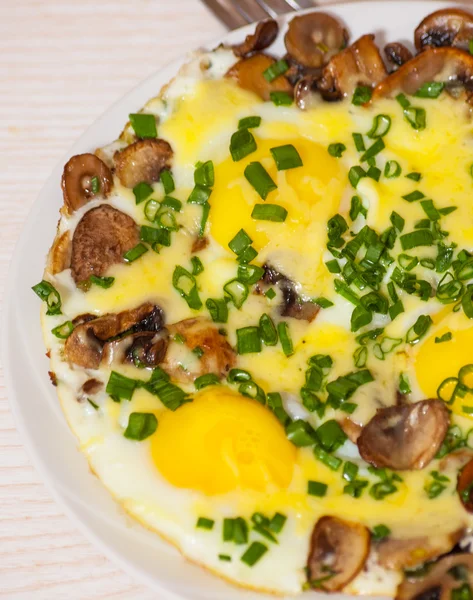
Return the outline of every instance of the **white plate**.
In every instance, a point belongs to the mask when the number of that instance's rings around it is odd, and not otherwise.
[[[98,480],[89,472],[86,460],[77,449],[76,442],[65,421],[55,391],[48,378],[48,361],[46,357],[40,328],[38,299],[29,288],[41,280],[46,254],[54,237],[61,200],[60,179],[64,163],[74,154],[91,151],[114,140],[121,130],[130,112],[134,112],[159,92],[161,86],[174,76],[185,58],[166,67],[142,83],[100,117],[69,151],[50,176],[32,210],[15,251],[6,292],[2,333],[3,361],[11,405],[17,422],[34,463],[56,498],[87,536],[137,578],[174,600],[260,600],[271,597],[237,589],[184,560],[175,549],[125,515]],[[444,2],[408,1],[384,2],[363,2],[329,7],[329,12],[339,17],[346,23],[353,39],[365,33],[375,32],[380,47],[387,41],[412,41],[414,29],[424,16],[435,10],[452,4]],[[208,46],[214,48],[219,42],[234,43],[242,40],[255,26],[251,26],[234,32]],[[281,35],[271,50],[281,55],[284,50]],[[303,597],[316,597],[314,592]]]

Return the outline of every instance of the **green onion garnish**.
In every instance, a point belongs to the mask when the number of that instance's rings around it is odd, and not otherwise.
[[[228,246],[235,254],[240,255],[251,245],[253,241],[245,231],[244,229],[240,229],[239,231],[229,243]]]
[[[173,273],[172,282],[174,288],[187,303],[190,309],[198,310],[203,306],[198,293],[196,279],[191,273],[181,266],[177,265]]]
[[[260,126],[261,124],[261,117],[259,116],[249,116],[239,120],[238,127],[238,129],[245,129],[256,128]]]
[[[402,232],[405,224],[405,222],[404,218],[400,216],[397,212],[393,211],[390,216],[390,220],[394,227],[400,232]]]
[[[238,267],[238,271],[237,276],[238,280],[247,284],[248,285],[252,285],[256,283],[263,277],[264,273],[264,269],[256,265],[250,264],[240,264]]]
[[[248,297],[249,293],[249,289],[247,285],[236,278],[226,283],[223,288],[225,293],[230,299],[233,303],[237,309],[240,309]]]
[[[379,114],[374,118],[372,127],[367,134],[367,136],[373,139],[385,136],[389,131],[391,127],[391,117],[387,115],[383,114]]]
[[[372,88],[365,86],[358,86],[355,90],[352,99],[352,104],[359,106],[363,105],[370,101],[372,96]]]
[[[251,246],[249,246],[243,250],[238,256],[237,260],[239,264],[245,264],[249,263],[255,259],[258,254],[256,250]]]
[[[91,190],[93,194],[98,194],[100,191],[101,185],[99,177],[95,176],[93,176],[90,181]]]
[[[287,357],[291,356],[294,352],[293,345],[290,335],[289,328],[288,324],[284,321],[282,321],[278,324],[277,329],[281,343],[282,348],[284,353]]]
[[[104,289],[106,289],[110,288],[113,284],[116,278],[112,277],[100,277],[95,275],[91,275],[88,281],[92,284],[96,285]]]
[[[316,431],[317,437],[323,449],[329,452],[333,452],[343,445],[348,438],[336,420],[331,419],[322,424]]]
[[[339,273],[341,272],[341,268],[339,263],[336,259],[332,259],[332,260],[326,262],[325,264],[327,268],[330,273]]]
[[[459,281],[453,277],[453,275],[448,271],[442,278],[439,283],[437,288],[436,295],[437,299],[444,304],[449,304],[455,302],[462,296],[464,288],[463,284]]]
[[[160,180],[162,183],[164,189],[164,193],[167,195],[171,193],[175,190],[175,185],[173,177],[170,171],[166,169],[167,170],[163,170],[160,174]]]
[[[435,99],[439,97],[446,85],[442,82],[426,82],[418,89],[414,95],[421,98]]]
[[[275,326],[270,316],[264,313],[260,318],[259,323],[260,332],[263,343],[267,346],[273,346],[277,344],[278,340],[278,334]]]
[[[74,325],[71,321],[67,321],[53,328],[51,331],[57,338],[62,339],[67,339],[74,329]]]
[[[106,388],[106,393],[111,396],[114,400],[119,402],[122,399],[131,400],[134,391],[138,385],[137,381],[124,376],[117,372],[112,371],[109,378]]]
[[[241,517],[238,517],[233,520],[233,541],[237,544],[246,544],[248,541],[248,526],[245,520]]]
[[[260,162],[252,162],[245,168],[244,173],[246,179],[260,196],[264,200],[266,199],[269,193],[277,188],[277,186]]]
[[[332,307],[334,304],[333,302],[324,297],[317,297],[319,298],[314,298],[312,301],[320,307],[320,308],[325,309]]]
[[[351,290],[349,286],[340,280],[336,279],[334,282],[334,286],[336,293],[337,293],[353,304],[357,306],[360,304],[360,300],[356,293]]]
[[[350,482],[355,480],[357,476],[359,469],[358,465],[352,462],[348,461],[347,460],[344,464],[343,471],[343,477],[346,481]]]
[[[198,184],[196,184],[188,197],[187,202],[193,204],[198,204],[203,205],[207,203],[210,196],[212,192],[211,188]]]
[[[366,218],[367,216],[367,209],[363,206],[361,198],[358,196],[353,196],[351,200],[351,204],[349,214],[351,220],[354,221],[358,216],[360,214]]]
[[[400,265],[404,270],[409,271],[413,269],[419,263],[419,259],[417,257],[413,257],[406,254],[400,254],[398,257],[398,261]]]
[[[405,109],[409,107],[410,106],[410,102],[407,98],[405,94],[401,93],[396,96],[396,99],[403,109]]]
[[[256,220],[262,220],[276,222],[284,222],[287,216],[287,210],[283,207],[279,205],[273,204],[255,204],[255,205],[251,214],[251,217]]]
[[[182,202],[179,200],[170,196],[166,195],[162,201],[161,204],[162,207],[168,207],[175,211],[175,212],[179,212],[181,210],[182,206]]]
[[[207,187],[213,187],[215,178],[214,175],[214,166],[212,161],[209,160],[203,163],[198,163],[194,172],[194,180],[195,184]]]
[[[253,542],[241,557],[241,561],[251,567],[259,561],[268,550],[267,546],[259,542]]]
[[[156,416],[152,413],[135,412],[130,414],[128,424],[126,429],[124,432],[124,436],[129,439],[141,441],[149,437],[156,431],[158,423]]]
[[[419,182],[422,178],[422,177],[421,173],[417,172],[412,172],[408,174],[405,177],[414,181]]]
[[[401,244],[403,250],[409,250],[417,247],[424,246],[431,246],[433,243],[433,235],[431,231],[427,229],[419,229],[419,230],[400,236],[400,240]]]
[[[218,375],[212,373],[208,373],[198,377],[194,381],[194,383],[196,390],[200,390],[206,387],[213,385],[218,385],[220,382]]]
[[[462,307],[465,314],[469,319],[473,319],[473,287],[468,287],[462,298]]]
[[[360,368],[366,367],[365,366],[367,361],[368,355],[368,350],[365,346],[361,346],[355,350],[353,354],[353,358],[355,366],[355,367]]]
[[[346,146],[344,144],[340,143],[333,143],[328,146],[328,151],[330,155],[336,158],[341,158],[343,154],[346,150]]]
[[[230,555],[223,554],[219,554],[218,556],[219,560],[227,562],[231,562],[232,559]]]
[[[250,326],[242,328],[236,330],[237,340],[237,353],[240,354],[256,353],[261,352],[262,347],[261,342],[259,327],[255,326]]]
[[[219,323],[226,323],[228,320],[228,310],[227,303],[225,299],[215,299],[209,298],[206,302],[206,306],[208,310],[213,321]]]
[[[171,238],[170,231],[166,229],[147,226],[143,225],[140,229],[140,239],[144,242],[151,244],[158,244],[164,246],[169,247],[171,243]],[[129,252],[131,252],[140,246],[144,247],[136,251],[137,255],[135,258],[128,258],[124,256],[125,260],[131,262],[146,252],[147,248],[142,244],[140,244]]]
[[[196,524],[196,528],[200,528],[210,530],[212,530],[214,526],[215,522],[216,521],[203,517],[199,517]]]
[[[200,258],[196,256],[192,256],[194,257],[191,257],[192,269],[192,275],[196,276],[197,275],[204,271],[204,267],[202,262]]]
[[[341,465],[343,461],[339,458],[330,454],[324,450],[319,446],[314,447],[314,454],[315,458],[324,464],[333,471],[337,471]]]
[[[124,252],[123,258],[127,263],[131,263],[139,258],[149,250],[144,244],[140,243],[134,247],[125,253]],[[140,229],[143,230],[144,226]],[[153,229],[152,227],[148,229]],[[162,230],[157,230],[160,231]]]
[[[191,401],[186,392],[174,384],[169,381],[169,376],[159,367],[155,367],[151,377],[143,386],[149,393],[158,397],[166,408],[172,411],[174,411],[185,403]]]
[[[436,209],[432,200],[422,200],[420,203],[429,220],[434,221],[439,220],[441,216],[438,210]]]
[[[367,149],[365,153],[361,157],[359,161],[364,162],[375,156],[385,148],[385,144],[382,137],[378,137],[374,143]]]
[[[389,307],[388,311],[391,321],[392,321],[400,314],[404,312],[404,307],[401,300],[397,300]]]
[[[391,160],[386,163],[384,171],[384,176],[387,178],[396,178],[400,176],[402,172],[402,168],[398,162],[394,160]]]
[[[286,92],[282,91],[271,91],[270,94],[270,100],[277,106],[289,106],[293,104],[293,99],[291,95]]]
[[[446,333],[439,337],[435,337],[435,342],[436,344],[440,343],[444,343],[452,340],[453,335],[452,332],[446,332]]]
[[[286,425],[286,437],[297,447],[305,447],[314,445],[317,440],[314,429],[306,421],[300,420],[296,420]]]
[[[52,284],[44,280],[32,287],[32,289],[38,296],[42,301],[46,302],[47,306],[47,313],[45,314],[52,316],[61,314],[61,307],[62,303],[60,294],[59,293]]]
[[[381,175],[381,170],[378,168],[374,166],[370,166],[366,174],[366,176],[376,181],[377,183],[380,179]]]
[[[152,186],[145,182],[139,182],[133,189],[133,193],[135,197],[136,205],[140,204],[142,202],[148,198],[153,192]]]
[[[290,419],[283,406],[281,394],[276,392],[272,392],[267,394],[267,405],[281,423],[285,427],[290,423]]]
[[[307,491],[308,495],[310,495],[320,497],[324,497],[326,494],[328,488],[327,484],[321,482],[315,481],[308,481],[308,486]]]
[[[433,322],[429,315],[420,315],[415,323],[408,331],[406,337],[406,342],[412,345],[414,345],[420,341],[420,340],[426,333],[432,324]]]
[[[271,148],[270,151],[276,164],[278,171],[291,169],[303,166],[302,160],[298,152],[295,147],[291,144],[285,145]]]
[[[269,529],[275,533],[280,533],[282,530],[287,520],[286,516],[280,513],[276,513],[271,520],[268,526]]]
[[[380,524],[375,526],[372,531],[372,536],[374,541],[379,541],[387,537],[391,534],[391,530],[385,525],[384,524]]]
[[[462,263],[456,270],[456,276],[458,280],[463,281],[470,280],[473,276],[473,257],[472,257]]]
[[[439,213],[444,216],[446,216],[457,210],[459,208],[456,206],[448,206],[450,207],[446,207],[439,209]]]
[[[360,166],[354,166],[350,168],[348,176],[350,182],[353,188],[357,188],[359,181],[363,178],[367,176],[367,174],[364,169]]]
[[[151,199],[147,201],[147,202],[144,209],[144,214],[147,220],[153,223],[155,219],[157,214],[161,207],[161,205],[158,201],[154,199]]]
[[[250,154],[256,151],[257,147],[255,139],[251,132],[246,129],[239,129],[232,135],[230,143],[230,152],[234,162],[236,162],[241,160]]]
[[[289,69],[289,66],[285,59],[281,59],[269,66],[263,73],[264,78],[269,82],[273,82],[278,77],[282,75]]]
[[[422,130],[426,128],[426,112],[424,108],[410,106],[410,107],[404,109],[404,115],[407,121],[411,124],[412,128],[416,129],[417,131]]]
[[[242,369],[238,369],[234,368],[235,369],[231,369],[227,377],[227,381],[232,384],[250,381],[252,381],[252,377],[249,372]]]
[[[425,195],[421,192],[418,190],[416,190],[406,195],[402,196],[403,199],[409,202],[413,202],[425,198]]]
[[[411,390],[409,381],[408,377],[405,373],[401,373],[399,379],[399,391],[403,394],[407,394],[411,393]]]
[[[371,323],[373,316],[371,311],[360,305],[356,306],[352,313],[351,318],[351,331],[354,332],[358,331],[361,328]]]
[[[130,123],[135,132],[136,136],[139,138],[156,138],[157,134],[156,119],[154,115],[148,114],[138,113],[140,114],[134,113],[136,114],[129,114]]]
[[[366,149],[362,134],[358,133],[353,133],[352,135],[355,145],[356,150],[359,152],[364,152]]]
[[[241,383],[238,389],[239,393],[245,396],[253,399],[259,402],[264,405],[266,404],[266,395],[263,389],[254,382],[252,381],[247,381]]]

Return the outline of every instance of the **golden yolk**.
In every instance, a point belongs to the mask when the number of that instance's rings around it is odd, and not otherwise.
[[[227,492],[239,488],[265,492],[268,487],[282,489],[288,487],[291,482],[296,455],[296,449],[286,438],[283,427],[270,411],[256,401],[222,389],[215,388],[196,395],[193,402],[183,406],[176,412],[165,411],[159,419],[159,434],[152,437],[152,458],[163,477],[176,487],[193,489],[211,495]]]
[[[260,139],[253,129],[257,145],[257,150],[242,160],[235,162],[229,157],[215,167],[215,184],[210,201],[211,207],[209,219],[213,238],[227,249],[229,242],[242,227],[254,241],[254,246],[258,250],[265,246],[275,233],[282,233],[281,228],[293,227],[310,224],[314,217],[314,209],[317,213],[317,219],[325,223],[332,215],[341,198],[341,188],[340,181],[344,181],[340,166],[336,159],[330,156],[325,147],[304,138],[292,139]],[[267,195],[266,203],[283,205],[288,210],[288,216],[284,224],[275,224],[252,219],[251,215],[254,205],[263,201],[244,176],[244,171],[247,165],[255,160],[261,163],[278,187]],[[301,157],[304,166],[279,172],[270,152],[270,148],[292,143]]]

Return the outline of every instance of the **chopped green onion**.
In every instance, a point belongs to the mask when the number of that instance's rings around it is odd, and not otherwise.
[[[314,450],[314,454],[315,458],[324,464],[333,471],[337,471],[341,465],[343,461],[337,457],[332,455],[328,453],[319,446],[315,446]]]
[[[366,149],[362,134],[358,133],[353,133],[352,135],[355,145],[356,150],[359,152],[364,152]]]
[[[363,178],[367,176],[367,174],[364,169],[360,166],[354,166],[350,168],[348,176],[350,182],[353,188],[357,188],[359,181]]]
[[[327,484],[321,482],[315,481],[308,481],[308,486],[307,491],[308,495],[310,495],[318,497],[324,497],[326,494],[328,488]]]
[[[213,321],[219,323],[226,323],[228,320],[228,310],[227,303],[225,299],[215,299],[209,298],[206,302],[206,306],[208,310]]]
[[[287,357],[291,356],[294,352],[293,345],[290,335],[289,328],[288,324],[284,321],[282,321],[278,324],[277,329],[283,351],[286,356]]]
[[[140,229],[140,239],[145,242],[151,244],[158,244],[169,247],[171,242],[170,231],[163,228],[159,228],[143,225]],[[146,247],[141,244],[136,247],[137,248],[141,245],[145,250],[141,248],[137,253],[136,258],[128,258],[124,256],[125,260],[131,261],[136,259],[147,251]]]
[[[435,343],[444,343],[452,340],[453,335],[452,332],[446,332],[446,333],[439,337],[435,337]]]
[[[398,162],[394,160],[391,160],[386,163],[384,171],[384,176],[387,178],[396,178],[400,176],[402,172],[402,168]]]
[[[361,297],[360,301],[362,306],[367,310],[375,312],[381,314],[387,314],[388,306],[388,299],[384,297],[381,293],[377,292],[369,292],[369,293]]]
[[[347,437],[337,421],[331,419],[322,424],[316,431],[317,437],[323,449],[329,452],[333,452],[343,445],[347,439]]]
[[[155,367],[151,377],[143,386],[149,393],[158,397],[166,408],[172,411],[174,411],[185,403],[190,401],[186,392],[174,384],[169,381],[169,376],[159,367]]]
[[[339,273],[341,272],[341,268],[337,260],[336,259],[332,259],[332,260],[326,262],[325,264],[327,268],[330,273]]]
[[[412,172],[408,174],[405,177],[414,181],[419,182],[422,178],[422,177],[421,173],[417,172]]]
[[[239,280],[235,278],[225,284],[223,289],[225,293],[230,299],[233,303],[236,308],[240,309],[248,297],[249,293],[249,289],[247,285]]]
[[[421,192],[418,190],[416,190],[406,195],[402,196],[402,198],[409,202],[413,202],[425,198],[425,195]]]
[[[46,302],[47,308],[47,312],[46,314],[51,316],[56,315],[62,314],[61,309],[62,302],[61,297],[59,293],[52,284],[46,281],[47,280],[43,280],[39,283],[32,287],[32,289],[38,296],[42,301]]]
[[[391,530],[385,525],[384,524],[380,524],[375,526],[372,531],[372,536],[374,540],[376,542],[381,540],[387,537],[391,534]]]
[[[361,156],[360,161],[364,162],[375,156],[385,148],[385,144],[382,137],[378,137],[374,143],[367,149],[365,153]]]
[[[302,160],[298,152],[295,147],[291,144],[270,148],[270,151],[276,164],[278,171],[291,169],[303,166]]]
[[[317,297],[319,298],[314,298],[312,301],[320,307],[320,308],[325,309],[332,307],[334,304],[333,302],[324,297]]]
[[[252,285],[256,283],[263,277],[264,273],[264,269],[256,265],[250,264],[240,264],[238,267],[238,272],[237,276],[238,280],[247,284],[248,285]]]
[[[181,266],[177,265],[173,273],[172,282],[173,287],[188,304],[189,308],[198,310],[203,306],[198,293],[196,279],[191,273]]]
[[[348,461],[347,460],[344,464],[342,477],[343,476],[346,481],[351,482],[355,480],[357,476],[359,469],[358,465],[352,462]]]
[[[380,179],[381,175],[381,170],[378,168],[374,166],[370,166],[366,174],[366,176],[376,181],[377,183]]]
[[[219,560],[229,562],[231,562],[232,559],[230,555],[223,554],[219,554],[218,556]]]
[[[266,346],[273,346],[277,344],[278,340],[278,334],[275,326],[270,316],[264,313],[260,318],[259,323],[261,338],[263,342]]]
[[[411,393],[411,390],[409,381],[408,377],[405,373],[401,373],[399,379],[399,391],[403,394],[407,394]]]
[[[410,107],[404,109],[404,115],[407,121],[411,124],[412,128],[418,130],[422,130],[426,128],[426,112],[424,108],[410,106]]]
[[[438,220],[441,216],[438,210],[436,209],[432,200],[422,200],[420,203],[429,220],[434,221]]]
[[[406,342],[413,345],[419,342],[420,340],[426,333],[432,324],[433,322],[429,315],[420,315],[417,320],[415,324],[411,327],[407,333],[406,338]]]
[[[435,267],[436,261],[432,260],[434,259],[426,258],[425,258],[420,260],[420,265],[425,268],[433,270]]]
[[[151,222],[155,222],[154,221],[158,212],[161,207],[161,205],[158,201],[154,199],[151,199],[147,201],[147,202],[144,209],[144,214],[147,220]]]
[[[256,353],[261,352],[261,340],[260,336],[259,327],[255,326],[248,326],[236,330],[237,340],[237,353],[240,354]]]
[[[87,398],[88,403],[96,410],[99,410],[99,405],[94,402],[89,398]]]
[[[456,276],[458,280],[463,281],[470,280],[473,276],[473,257],[472,257],[462,263],[456,271]]]
[[[234,519],[230,518],[224,518],[223,525],[223,541],[233,541],[234,523]]]
[[[423,98],[434,99],[438,98],[444,89],[446,85],[442,82],[438,82],[432,81],[434,82],[427,82],[421,85],[414,95],[417,97]]]
[[[372,94],[372,88],[365,86],[358,86],[355,90],[352,99],[352,104],[358,106],[364,105],[371,100]]]
[[[160,172],[160,180],[162,183],[164,189],[164,193],[167,195],[171,193],[175,190],[175,185],[173,177],[170,171],[166,169]]]
[[[363,206],[361,198],[358,196],[353,196],[351,200],[351,205],[349,213],[350,218],[353,222],[357,218],[359,214],[362,214],[366,219],[367,215],[367,209]]]
[[[141,113],[136,113],[132,114],[129,114],[130,123],[135,133],[138,138],[156,138],[157,134],[156,119],[154,115]]]
[[[191,257],[192,269],[192,275],[196,276],[197,275],[204,271],[204,267],[202,262],[200,258],[196,256]]]
[[[91,190],[93,194],[98,194],[100,191],[101,185],[99,177],[95,176],[93,176],[90,181]]]
[[[361,328],[371,323],[373,316],[371,311],[360,305],[356,306],[352,313],[351,318],[351,331],[354,332],[358,331]]]
[[[74,329],[74,325],[71,321],[67,321],[53,328],[51,331],[57,338],[62,339],[67,339]]]
[[[402,232],[405,225],[405,221],[403,217],[400,216],[397,212],[393,211],[390,216],[390,220],[394,227],[400,232]]]
[[[244,251],[251,245],[253,241],[246,232],[241,228],[239,231],[229,243],[228,246],[235,254],[240,255]]]
[[[463,310],[468,319],[473,319],[473,287],[469,287],[465,293],[462,298],[462,302],[461,302]]]
[[[288,64],[285,59],[280,59],[271,65],[263,72],[263,76],[267,81],[271,83],[280,76],[284,74],[289,68]]]
[[[266,404],[266,395],[263,389],[259,386],[253,381],[247,381],[241,383],[238,390],[241,395],[251,398],[259,402],[264,405]]]
[[[282,91],[271,91],[270,94],[270,100],[277,106],[289,106],[293,104],[293,99],[291,95],[286,92]]]
[[[139,258],[149,250],[144,244],[140,243],[128,251],[124,253],[123,258],[126,262],[131,263]],[[143,230],[144,226],[140,229]],[[152,229],[154,228],[149,228]]]
[[[227,381],[233,384],[235,383],[239,383],[252,380],[252,376],[249,372],[242,369],[231,369],[227,377]]]
[[[407,109],[410,105],[410,102],[405,95],[406,94],[401,93],[396,96],[396,99],[403,109]]]
[[[95,275],[91,275],[88,281],[92,284],[94,284],[102,288],[106,289],[110,288],[113,284],[116,278],[112,277],[100,277]]]
[[[400,314],[404,312],[404,307],[401,300],[398,300],[392,304],[389,308],[388,312],[391,320],[392,321]]]
[[[368,137],[373,139],[385,136],[389,131],[391,127],[391,117],[387,115],[383,114],[379,114],[374,118],[372,127],[367,134]]]
[[[419,230],[400,236],[401,245],[403,250],[409,250],[417,247],[424,246],[431,246],[433,243],[433,236],[431,231],[427,229],[419,229]]]
[[[264,296],[270,300],[272,300],[276,297],[276,293],[273,288],[269,288],[265,293]]]
[[[256,151],[257,147],[255,139],[251,132],[246,129],[239,129],[232,135],[230,143],[230,151],[233,161],[236,162],[241,160],[250,154]]]
[[[106,393],[112,397],[116,401],[120,401],[121,399],[130,400],[138,384],[139,383],[135,380],[124,376],[117,372],[112,371],[109,378],[106,388]]]
[[[346,151],[346,147],[344,144],[340,143],[333,143],[328,146],[328,151],[330,155],[336,158],[341,158],[343,153]]]
[[[206,387],[213,385],[218,385],[220,382],[218,375],[212,373],[208,373],[198,377],[194,381],[194,383],[196,390],[200,390]]]
[[[253,527],[253,530],[272,542],[277,544],[278,542],[276,537],[262,525],[255,524]]]
[[[262,220],[276,222],[284,222],[286,218],[288,213],[286,209],[280,205],[272,204],[255,204],[255,205],[251,214],[251,217],[256,220]]]
[[[204,205],[207,203],[210,196],[212,192],[212,189],[208,187],[200,185],[201,184],[196,184],[188,197],[187,202],[191,204],[197,204]]]
[[[199,517],[197,521],[196,528],[202,528],[208,530],[212,530],[214,526],[215,522],[216,521],[203,517]]]
[[[237,544],[246,544],[248,541],[248,526],[245,520],[241,517],[236,517],[238,518],[233,519],[233,541]]]
[[[409,271],[413,269],[419,262],[418,258],[417,257],[413,257],[406,254],[400,254],[398,257],[398,261],[400,265],[404,270]]]
[[[153,187],[146,182],[139,182],[133,189],[133,193],[135,197],[136,205],[140,204],[142,202],[148,198],[153,192]]]
[[[239,254],[237,260],[239,264],[245,264],[249,263],[253,260],[255,259],[258,254],[256,250],[253,247],[249,246]]]
[[[156,431],[158,423],[156,416],[152,413],[136,412],[132,412],[129,417],[128,425],[124,433],[124,438],[141,441],[151,436]]]
[[[245,168],[244,173],[245,177],[262,199],[265,200],[270,192],[278,188],[277,186],[260,162],[252,162]]]
[[[238,129],[245,129],[256,128],[260,126],[261,124],[261,117],[259,116],[249,116],[239,120],[238,127]]]
[[[281,394],[276,392],[268,393],[267,398],[267,405],[284,427],[289,424],[290,419],[283,406]]]
[[[437,289],[436,296],[438,300],[444,304],[448,304],[456,302],[463,294],[464,287],[462,283],[454,278],[450,272],[447,272],[442,278],[439,283]]]
[[[336,279],[334,282],[334,286],[336,293],[337,293],[353,304],[357,306],[360,304],[360,300],[356,293],[351,290],[350,287],[340,280]]]
[[[241,561],[251,567],[259,561],[268,550],[267,546],[259,542],[252,542],[252,543],[242,556]]]
[[[310,425],[310,424],[303,420],[296,420],[286,425],[286,437],[297,447],[305,447],[314,445],[317,441],[315,431]]]
[[[365,367],[367,361],[368,355],[368,350],[365,346],[361,346],[355,350],[353,355],[354,363],[357,368],[361,368]]]
[[[161,228],[171,231],[178,231],[179,229],[173,209],[168,209],[165,207],[161,207],[156,216],[155,221]]]
[[[366,488],[370,483],[366,480],[357,479],[345,485],[343,489],[343,493],[347,494],[355,498],[359,498],[362,496],[364,488]]]
[[[162,207],[168,207],[175,211],[175,212],[179,212],[181,210],[182,206],[182,202],[179,200],[170,196],[166,195],[162,201],[161,204]]]
[[[282,530],[287,520],[286,516],[280,513],[276,513],[271,520],[268,526],[270,530],[274,532],[275,533],[280,533]]]
[[[207,187],[213,187],[215,178],[214,175],[214,166],[212,161],[209,160],[203,163],[198,163],[194,172],[194,180],[195,184]]]

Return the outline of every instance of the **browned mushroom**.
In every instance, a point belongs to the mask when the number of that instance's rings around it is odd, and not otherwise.
[[[103,387],[103,383],[95,378],[91,378],[86,381],[82,386],[81,391],[86,395],[94,395],[100,391]]]
[[[305,67],[318,68],[323,66],[336,54],[345,48],[349,38],[347,30],[342,26],[338,20],[323,12],[314,12],[292,18],[284,40],[287,51],[297,62]]]
[[[282,74],[271,82],[267,81],[263,75],[264,71],[276,62],[272,57],[261,53],[257,53],[248,58],[245,58],[237,62],[226,74],[226,76],[235,80],[239,86],[256,94],[265,101],[269,101],[271,92],[282,91],[292,95],[293,89],[288,80]]]
[[[356,444],[360,435],[362,430],[362,426],[351,419],[347,417],[342,420],[339,423],[342,429],[352,443]]]
[[[67,231],[61,235],[56,237],[48,255],[48,269],[50,273],[54,275],[61,272],[70,266],[71,254],[71,246],[69,232]]]
[[[193,242],[191,249],[191,253],[197,253],[203,250],[208,247],[209,243],[209,239],[207,237],[203,236],[204,237],[196,237]]]
[[[263,267],[265,272],[259,284],[259,288],[270,285],[276,285],[282,291],[283,297],[283,303],[281,307],[280,315],[310,322],[314,320],[321,308],[312,302],[303,300],[298,294],[296,290],[296,284],[284,275],[266,263]]]
[[[455,8],[447,8],[435,12],[427,16],[420,24],[415,31],[415,44],[418,51],[422,50],[427,47],[437,47],[452,46],[465,50],[469,50],[469,43],[473,38],[473,15],[463,10]]]
[[[462,469],[459,474],[457,484],[457,490],[460,499],[464,507],[468,512],[473,513],[473,460],[470,460]]]
[[[382,566],[388,569],[400,570],[406,568],[414,568],[423,564],[451,551],[454,546],[460,541],[464,533],[464,529],[460,529],[449,533],[440,534],[433,532],[427,536],[403,539],[388,538],[380,541],[376,548],[378,563]]]
[[[132,188],[142,181],[151,184],[159,180],[160,173],[165,169],[170,168],[173,152],[169,143],[161,139],[142,139],[131,144],[122,150],[116,152],[114,156],[116,174],[124,187]]]
[[[308,110],[316,105],[318,96],[316,92],[317,88],[318,77],[310,76],[308,75],[301,78],[297,83],[294,90],[294,98],[297,105],[301,110]]]
[[[352,94],[355,88],[360,85],[374,87],[386,77],[387,73],[379,50],[374,41],[374,35],[365,35],[346,49],[333,56],[325,68],[318,86],[323,96],[328,100],[339,99]]]
[[[473,585],[473,554],[460,553],[446,556],[440,560],[429,569],[424,577],[415,576],[410,580],[408,575],[398,587],[395,600],[451,600],[453,590],[457,590],[466,584],[468,587]]]
[[[450,85],[456,82],[470,87],[473,83],[473,56],[466,53],[456,48],[444,47],[446,48],[429,48],[402,66],[395,72],[390,75],[376,87],[373,97],[393,97],[400,92],[413,95],[423,84],[431,82],[444,82]]]
[[[65,165],[61,183],[65,205],[69,213],[71,213],[80,208],[93,198],[100,196],[106,197],[112,188],[113,182],[112,174],[109,168],[96,155],[87,153],[73,156]]]
[[[163,329],[158,332],[152,331],[142,331],[105,343],[102,353],[102,363],[111,365],[115,362],[122,363],[129,363],[139,367],[156,367],[163,361],[167,350],[169,335],[167,329]]]
[[[243,43],[231,46],[234,54],[240,57],[245,57],[252,53],[261,51],[268,47],[273,43],[277,36],[279,31],[278,23],[274,19],[270,19],[258,23],[254,33],[247,35]]]
[[[401,66],[413,58],[413,54],[406,46],[401,43],[397,42],[393,42],[386,45],[384,49],[385,55],[387,59],[391,64],[397,68]]]
[[[235,361],[235,353],[223,335],[218,330],[211,321],[204,317],[198,317],[184,320],[168,327],[169,334],[174,341],[170,342],[169,349],[164,360],[160,366],[174,379],[181,382],[190,382],[202,375],[212,373],[221,377],[225,376],[234,365]]]
[[[134,309],[115,314],[108,314],[82,323],[76,326],[65,342],[64,353],[67,361],[85,368],[96,369],[100,366],[104,345],[108,340],[126,332],[131,334],[143,331],[159,332],[163,325],[163,312],[157,305],[147,302]]]
[[[395,470],[409,470],[422,469],[433,459],[445,437],[449,423],[449,414],[443,401],[436,400],[424,400],[416,403],[400,405],[379,409],[374,417],[365,425],[357,442],[360,454],[363,459],[378,468],[389,468]]]
[[[71,270],[74,281],[78,284],[86,282],[91,275],[103,276],[110,266],[123,261],[123,254],[139,243],[139,235],[138,228],[132,218],[108,205],[101,205],[88,211],[79,222],[73,234],[71,260]]]
[[[310,548],[307,565],[309,585],[315,588],[330,592],[342,590],[360,572],[364,565],[370,549],[370,534],[368,529],[363,525],[346,521],[335,517],[326,516],[319,519],[314,528],[311,538]]]

